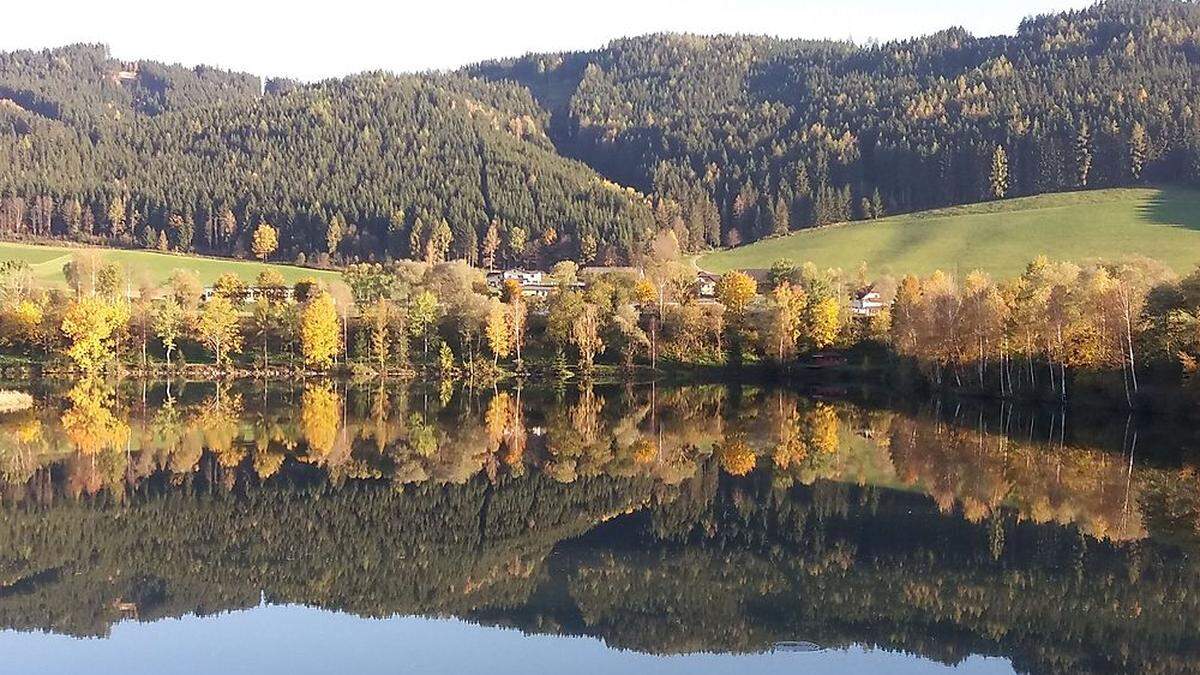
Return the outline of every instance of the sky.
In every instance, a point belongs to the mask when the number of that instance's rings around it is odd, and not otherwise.
[[[400,72],[449,69],[483,60],[537,52],[598,48],[614,38],[655,32],[750,33],[785,37],[888,40],[929,33],[951,26],[962,26],[979,36],[1013,32],[1025,16],[1088,6],[1091,0],[593,0],[585,3],[572,0],[289,0],[42,0],[10,3],[0,29],[0,51],[57,46],[77,42],[107,43],[115,56],[126,60],[147,59],[190,65],[205,64],[263,75],[313,80],[379,69]]]

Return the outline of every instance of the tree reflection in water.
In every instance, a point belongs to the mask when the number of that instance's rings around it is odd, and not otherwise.
[[[64,392],[40,393],[38,407],[0,417],[0,463],[5,517],[0,520],[0,627],[99,636],[133,610],[141,620],[254,606],[261,598],[372,615],[449,615],[541,633],[595,635],[615,645],[654,653],[764,651],[779,641],[806,640],[829,646],[868,644],[954,663],[972,654],[1004,655],[1030,672],[1191,672],[1199,670],[1200,575],[1194,561],[1200,513],[1194,458],[1162,449],[1166,438],[1186,446],[1185,432],[1118,421],[1112,428],[1070,432],[1065,414],[1014,409],[897,410],[750,387],[532,389],[453,394],[331,382],[261,389],[199,383],[141,388],[87,380]],[[1138,434],[1155,438],[1156,450],[1137,457]]]

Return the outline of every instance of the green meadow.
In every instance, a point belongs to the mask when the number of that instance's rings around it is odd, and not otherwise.
[[[1183,188],[1143,189],[1113,189],[1053,194],[992,202],[811,229],[701,256],[700,268],[717,273],[735,269],[769,268],[774,261],[786,258],[799,263],[810,261],[821,267],[854,270],[865,260],[873,274],[926,274],[938,269],[960,275],[979,268],[997,277],[1019,274],[1030,260],[1039,255],[1082,263],[1099,258],[1112,259],[1138,255],[1158,260],[1184,274],[1200,263],[1200,192]]]
[[[307,277],[331,279],[338,276],[337,272],[310,269],[289,265],[204,257],[138,250],[91,248],[0,242],[0,260],[18,260],[28,263],[37,281],[47,286],[65,286],[64,266],[75,252],[96,251],[105,259],[120,262],[126,269],[130,278],[135,281],[146,279],[156,283],[164,282],[175,269],[186,269],[196,273],[203,284],[209,285],[222,274],[232,271],[247,282],[252,282],[262,270],[271,269],[278,271],[290,285]]]

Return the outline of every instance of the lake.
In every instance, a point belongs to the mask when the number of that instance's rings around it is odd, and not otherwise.
[[[921,401],[870,391],[827,389],[804,391],[741,385],[668,387],[645,384],[510,387],[486,391],[344,382],[240,383],[86,381],[6,385],[33,395],[33,406],[0,414],[0,672],[91,673],[532,673],[1066,673],[1200,673],[1200,458],[1196,431],[1180,421],[1021,407],[995,402]]]

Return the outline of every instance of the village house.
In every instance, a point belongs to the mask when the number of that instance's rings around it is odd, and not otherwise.
[[[520,286],[523,297],[547,298],[553,290],[559,288],[560,284],[548,273],[540,271],[533,271],[518,269],[512,270],[493,270],[488,272],[486,276],[487,284],[493,291],[499,292],[507,281],[512,280],[517,282]],[[585,286],[582,282],[577,281],[570,285],[579,290]]]
[[[255,286],[246,286],[242,292],[243,303],[252,303],[262,296],[272,300],[288,302],[292,301],[294,297],[294,288],[290,286],[262,288]],[[201,299],[206,302],[218,293],[213,286],[206,286],[201,293]]]
[[[717,285],[721,276],[705,272],[698,272],[696,281],[698,297],[702,299],[712,299],[716,297]]]
[[[547,272],[518,269],[492,270],[486,273],[487,286],[495,292],[500,292],[507,281],[516,281],[520,286],[525,297],[546,298],[561,285]],[[633,267],[586,267],[578,271],[579,279],[569,286],[574,289],[579,290],[587,287],[589,283],[604,275],[626,275],[632,279],[642,278],[644,271]],[[703,302],[715,301],[717,284],[721,276],[705,272],[697,272],[695,287],[696,296]]]
[[[877,315],[885,307],[881,295],[872,284],[860,289],[854,293],[851,303],[851,313],[856,316],[867,317],[872,317]]]

